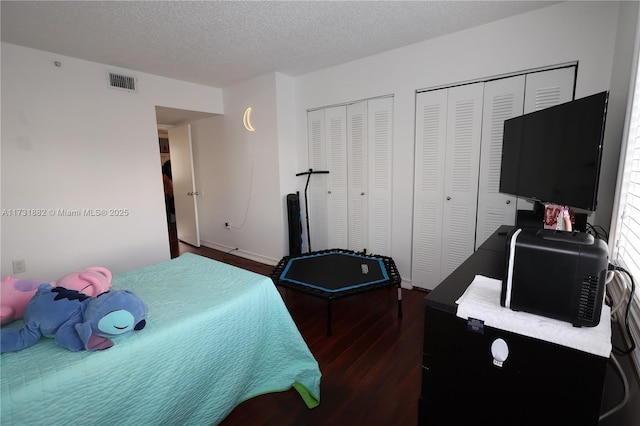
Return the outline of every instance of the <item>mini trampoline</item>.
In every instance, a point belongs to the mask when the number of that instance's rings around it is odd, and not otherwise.
[[[288,288],[327,300],[327,335],[331,336],[332,332],[331,309],[332,300],[366,292],[385,287],[396,286],[398,290],[398,318],[402,318],[401,278],[393,260],[389,257],[359,253],[352,251],[340,249],[331,249],[284,257],[273,270],[270,277],[276,285]]]

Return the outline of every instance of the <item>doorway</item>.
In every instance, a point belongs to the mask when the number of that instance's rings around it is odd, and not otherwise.
[[[170,248],[171,258],[177,257],[180,253],[180,240],[183,239],[188,244],[199,246],[199,232],[197,220],[197,204],[196,197],[198,193],[194,177],[189,124],[193,121],[214,116],[216,114],[156,106],[156,119],[158,132],[161,168],[168,160],[170,163],[174,205],[182,200],[181,208],[174,210],[167,204],[169,199],[165,198],[165,214],[167,218],[168,239]],[[187,176],[186,182],[180,176]],[[187,131],[186,138],[184,132],[185,127]],[[187,207],[185,211],[185,199]],[[180,235],[182,229],[182,238]]]
[[[179,243],[177,235],[176,219],[175,214],[175,203],[173,197],[173,191],[170,148],[167,130],[158,129],[158,137],[163,184],[165,196],[165,214],[166,214],[170,253],[172,259],[179,255]]]

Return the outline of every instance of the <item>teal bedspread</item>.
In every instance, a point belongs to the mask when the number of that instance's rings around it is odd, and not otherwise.
[[[261,394],[295,388],[310,409],[319,404],[321,374],[317,363],[296,327],[270,278],[192,254],[184,254],[178,258],[113,276],[113,287],[135,291],[148,305],[147,325],[143,330],[116,337],[112,348],[98,352],[71,352],[54,344],[53,339],[43,339],[34,346],[15,353],[5,353],[0,358],[1,398],[1,425],[63,425],[76,424],[99,425],[217,425],[242,401]],[[20,327],[20,321],[10,325]]]

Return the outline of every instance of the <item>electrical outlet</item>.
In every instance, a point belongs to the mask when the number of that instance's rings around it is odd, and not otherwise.
[[[22,273],[26,272],[26,265],[24,260],[15,260],[12,262],[13,266],[13,273],[16,274]]]

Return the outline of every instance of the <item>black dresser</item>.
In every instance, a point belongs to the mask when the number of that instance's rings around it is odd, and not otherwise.
[[[418,425],[472,425],[479,424],[502,425],[598,425],[607,358],[557,344],[486,326],[476,327],[467,320],[456,317],[457,301],[478,274],[501,280],[505,269],[504,252],[507,232],[512,228],[504,226],[499,229],[472,255],[425,298],[425,316],[422,382],[418,418]],[[491,346],[499,338],[508,344],[509,356],[502,366],[495,366]]]

